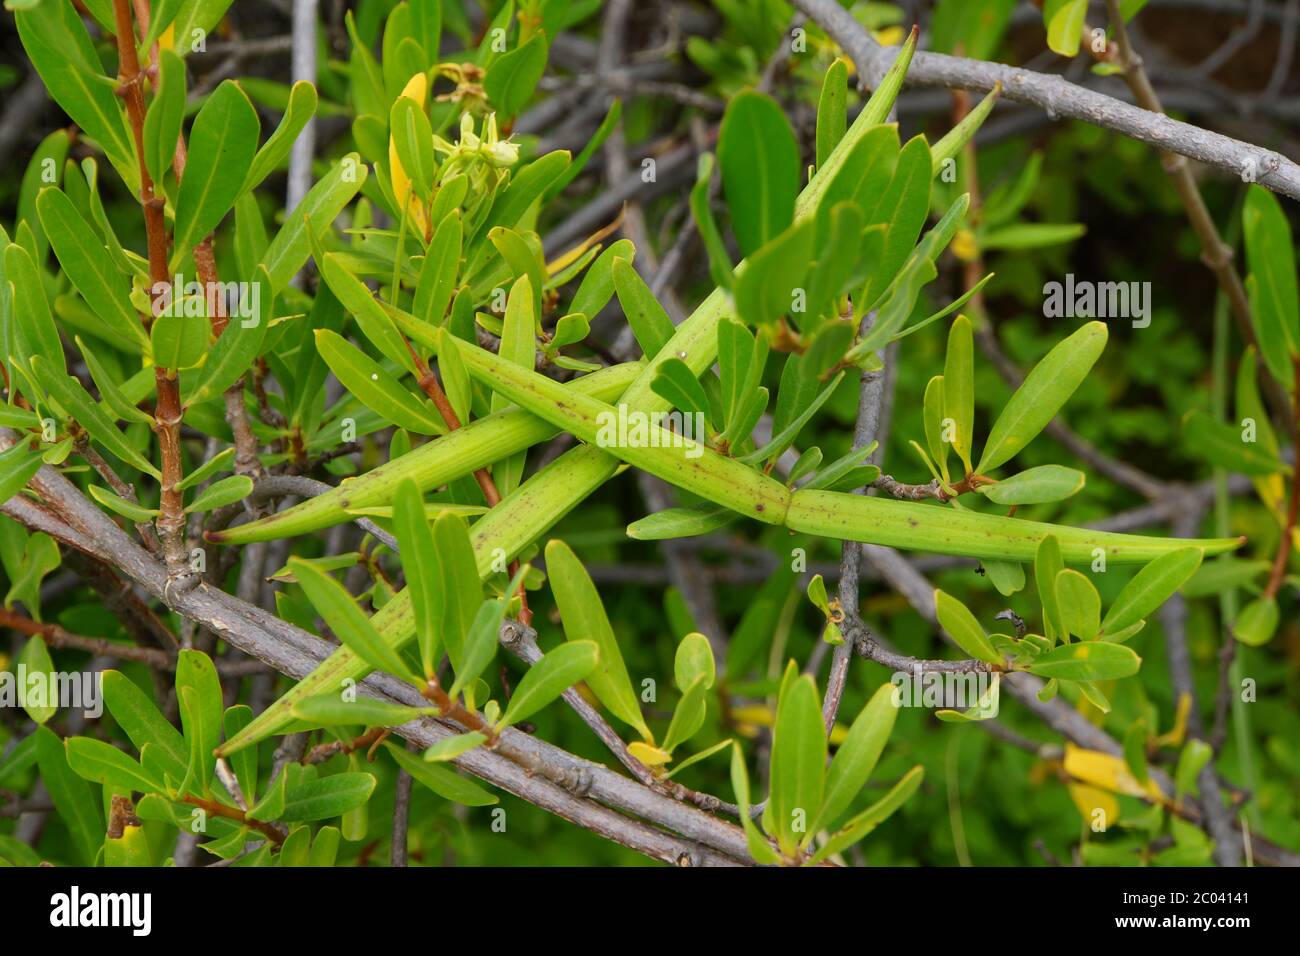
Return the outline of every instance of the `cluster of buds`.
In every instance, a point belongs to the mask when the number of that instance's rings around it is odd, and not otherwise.
[[[471,164],[478,160],[495,169],[509,169],[519,160],[519,145],[499,136],[495,113],[488,114],[483,123],[481,136],[474,132],[474,119],[468,112],[461,116],[459,142],[453,144],[435,135],[434,140],[435,149],[448,157],[447,165]]]

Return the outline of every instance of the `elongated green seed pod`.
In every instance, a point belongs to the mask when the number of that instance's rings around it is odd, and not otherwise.
[[[469,374],[526,409],[560,427],[589,444],[595,444],[624,461],[680,487],[728,507],[738,513],[768,523],[781,525],[791,494],[783,484],[730,457],[724,456],[696,440],[661,427],[651,413],[613,406],[594,397],[573,393],[549,378],[505,360],[492,353],[443,334],[443,344],[458,347]],[[627,441],[629,428],[641,432],[637,440]]]
[[[915,502],[815,490],[795,491],[786,515],[786,526],[794,531],[847,540],[854,540],[898,548],[970,557],[1032,562],[1042,539],[1051,534],[1057,538],[1066,563],[1087,564],[1102,556],[1111,564],[1144,563],[1168,552],[1190,547],[1201,547],[1207,555],[1233,550],[1245,539],[1187,539],[1132,535],[1070,527],[947,508]]]
[[[1109,533],[889,499],[807,490],[791,494],[784,485],[739,462],[693,442],[690,447],[663,447],[671,433],[650,424],[643,437],[658,438],[659,447],[641,447],[623,441],[600,423],[616,421],[627,413],[593,397],[568,393],[557,383],[477,347],[458,342],[468,372],[513,401],[589,443],[595,443],[626,462],[743,515],[800,532],[935,553],[1031,562],[1043,537],[1055,534],[1066,562],[1089,563],[1101,554],[1114,563],[1142,563],[1173,550],[1197,545],[1212,554],[1234,549],[1243,539],[1189,540]]]
[[[422,491],[441,485],[553,437],[560,430],[523,409],[513,408],[492,414],[424,444],[414,450],[359,477],[346,479],[335,489],[282,512],[230,529],[208,533],[207,540],[224,544],[242,544],[300,535],[350,520],[349,509],[390,503],[400,481],[411,477]],[[618,398],[644,367],[639,361],[599,370],[560,387],[575,393],[588,394],[607,400]]]

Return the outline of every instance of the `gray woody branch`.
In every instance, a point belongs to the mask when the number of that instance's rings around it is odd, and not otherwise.
[[[908,87],[942,87],[988,93],[1001,82],[1004,98],[1042,108],[1049,116],[1075,118],[1255,181],[1280,194],[1300,201],[1300,166],[1280,154],[1152,112],[1072,83],[1059,76],[1006,65],[926,52],[916,52],[906,76]],[[824,29],[851,58],[864,82],[873,87],[892,62],[898,51],[882,47],[836,0],[793,0],[794,5]]]
[[[478,747],[454,761],[461,769],[556,815],[657,860],[676,865],[750,865],[744,832],[737,826],[515,729],[506,729],[496,751]],[[0,510],[33,530],[43,531],[60,542],[113,565],[169,608],[201,625],[232,646],[297,680],[307,675],[335,649],[333,645],[257,607],[205,584],[185,593],[167,586],[167,570],[53,468],[44,465],[29,485],[40,497],[40,502],[20,494],[0,506]],[[373,674],[361,684],[369,695],[419,707],[426,704],[413,687],[387,675]],[[464,730],[448,720],[423,719],[398,728],[398,734],[424,748]],[[13,433],[0,428],[0,451],[13,445]]]

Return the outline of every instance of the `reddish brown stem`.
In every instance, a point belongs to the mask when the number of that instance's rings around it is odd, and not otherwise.
[[[337,754],[347,754],[366,749],[368,759],[373,760],[375,749],[392,733],[390,728],[375,727],[349,741],[332,741],[316,746],[304,756],[301,762],[306,765],[321,764]]]
[[[143,132],[145,111],[142,87],[143,79],[135,46],[136,41],[129,0],[113,0],[119,58],[119,92],[123,97],[136,148],[140,187],[140,198],[145,220],[154,314],[160,313],[160,296],[168,284],[168,239],[163,213],[164,199],[156,194],[144,158]],[[180,438],[181,408],[178,377],[175,372],[156,365],[155,376],[157,399],[154,429],[159,439],[162,473],[160,511],[157,526],[169,572],[175,575],[188,574],[185,566],[183,495],[176,487],[183,478]],[[144,319],[146,328],[152,324],[152,315]]]
[[[458,430],[462,424],[434,373],[426,361],[418,354],[407,339],[406,344],[419,374],[418,384],[434,404],[449,430]],[[475,478],[484,495],[489,507],[495,507],[502,498],[491,475],[485,467],[474,471]],[[528,604],[525,589],[521,581],[518,592],[521,604],[519,618],[526,626],[531,624],[532,614]],[[513,577],[518,571],[518,560],[509,564],[509,572]]]
[[[500,737],[494,728],[482,719],[480,715],[467,709],[460,703],[451,699],[435,679],[429,679],[421,693],[437,707],[441,716],[456,721],[470,730],[482,733],[487,739],[487,746],[494,746]]]
[[[232,820],[256,831],[278,846],[282,844],[286,837],[270,824],[250,819],[242,810],[214,801],[187,795],[182,798],[185,803],[201,808],[210,815]]]

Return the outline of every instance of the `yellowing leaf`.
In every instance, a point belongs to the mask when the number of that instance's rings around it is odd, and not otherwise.
[[[901,26],[895,25],[878,30],[873,31],[873,36],[880,45],[890,47],[899,45],[907,35],[907,31]]]
[[[666,764],[672,759],[671,754],[658,747],[639,741],[628,744],[628,752],[639,761],[649,767],[660,766]]]
[[[410,180],[400,161],[394,139],[390,134],[389,149],[389,160],[392,189],[398,205],[398,213],[409,202],[408,216],[412,227],[422,235],[427,231],[427,219],[423,203],[416,197],[411,195],[412,189]],[[412,75],[400,95],[412,99],[422,108],[425,103],[428,85],[426,76],[423,72]]]
[[[593,247],[599,248],[599,243],[621,227],[625,211],[621,209],[617,217],[608,224],[589,236],[577,245],[566,251],[547,263],[545,267],[548,276],[554,276],[577,260]]]
[[[739,725],[738,729],[748,737],[755,736],[759,727],[772,727],[775,717],[774,712],[767,705],[748,705],[731,708],[730,717]],[[850,728],[842,722],[835,722],[828,737],[828,743],[837,746],[843,743]]]
[[[1139,782],[1130,770],[1122,757],[1101,752],[1077,747],[1066,743],[1064,765],[1066,772],[1083,783],[1108,791],[1155,801],[1163,800],[1164,796],[1154,779],[1149,779],[1145,785]]]
[[[1120,817],[1120,806],[1118,800],[1107,791],[1083,784],[1069,783],[1067,787],[1071,798],[1084,819],[1091,824],[1096,810],[1100,809],[1103,814],[1104,824],[1107,828]]]
[[[1192,702],[1191,695],[1185,693],[1179,698],[1173,727],[1167,732],[1155,738],[1155,745],[1162,747],[1178,747],[1182,745],[1185,737],[1188,717]]]
[[[970,229],[958,229],[950,245],[950,249],[955,256],[962,261],[969,262],[974,261],[979,256],[979,246],[974,234]]]

